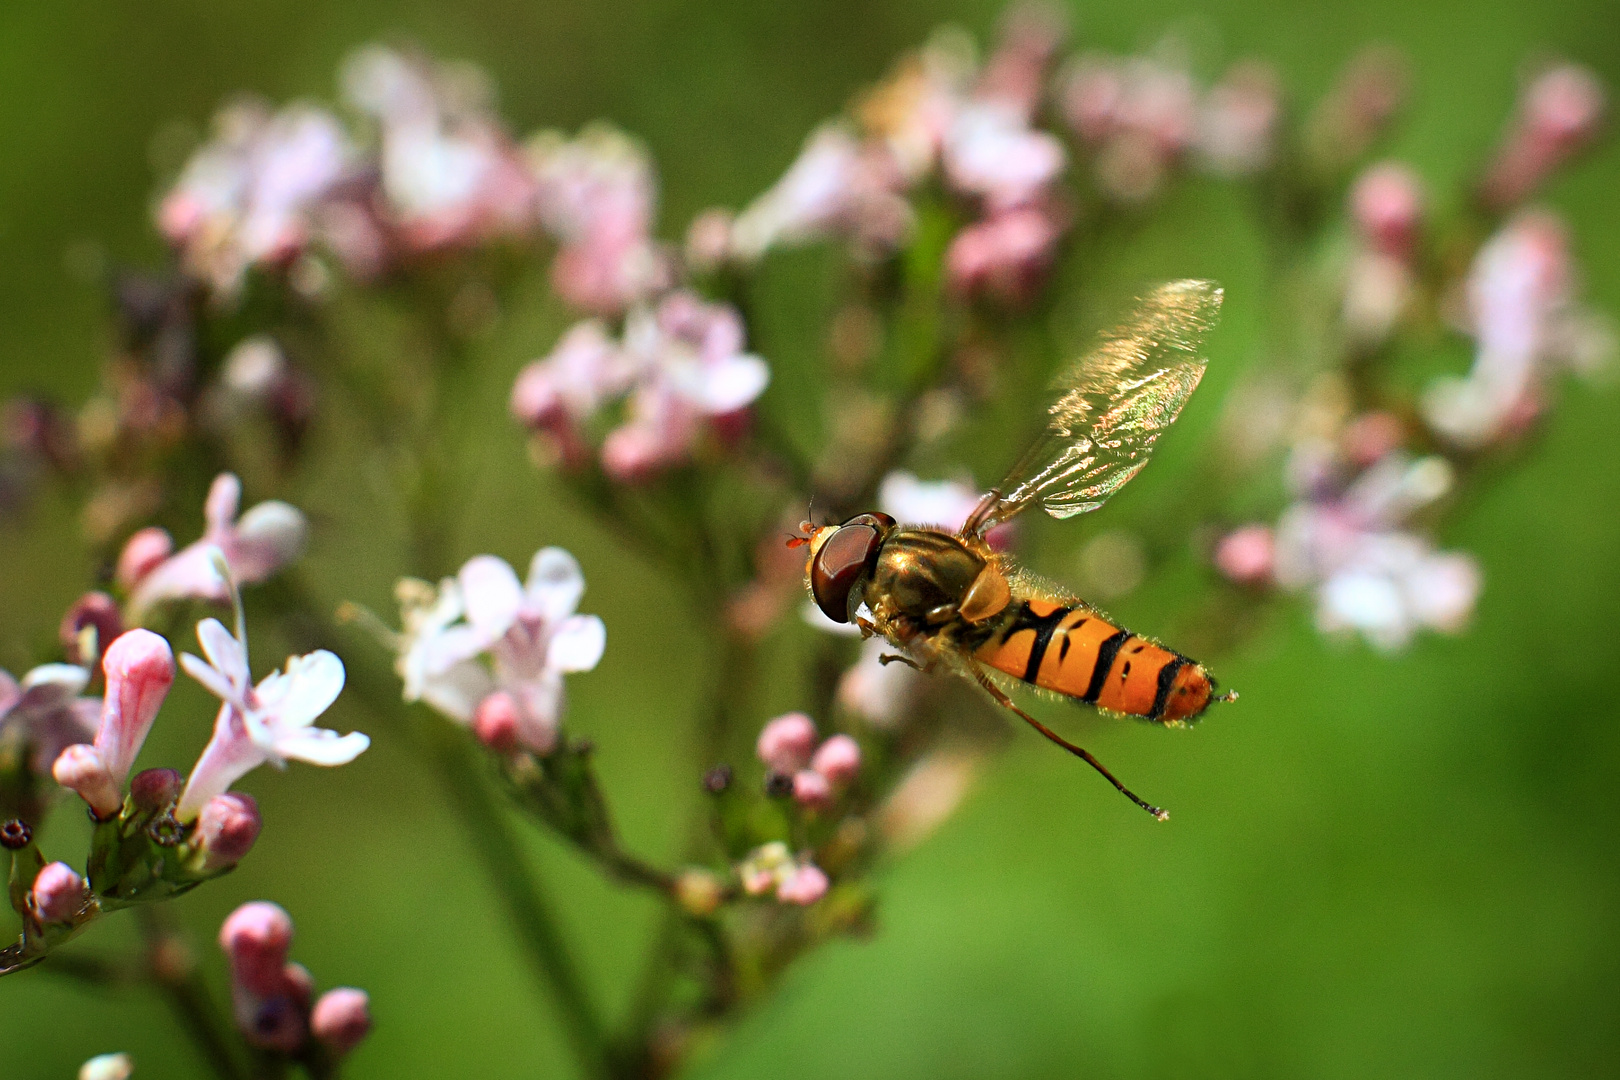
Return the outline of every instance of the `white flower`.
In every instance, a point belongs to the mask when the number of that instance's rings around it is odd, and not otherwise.
[[[945,143],[944,160],[946,176],[958,190],[981,196],[992,211],[1003,211],[1035,201],[1066,166],[1067,155],[1061,142],[1052,135],[1030,128],[1018,111],[995,102],[980,102],[963,109],[955,118]]]
[[[605,626],[597,616],[575,614],[586,584],[576,559],[562,548],[547,547],[534,555],[526,584],[520,581],[508,563],[487,554],[468,560],[455,579],[446,579],[435,592],[418,583],[402,590],[406,628],[402,636],[399,666],[407,700],[422,700],[458,722],[470,723],[480,702],[497,690],[510,694],[517,707],[517,740],[542,755],[554,749],[564,703],[564,674],[595,669],[605,649]],[[477,659],[487,653],[492,670]]]
[[[185,671],[222,700],[212,739],[195,765],[175,813],[182,822],[194,818],[211,798],[226,791],[238,778],[267,761],[280,769],[289,759],[333,767],[350,762],[369,746],[369,738],[362,733],[341,734],[312,726],[342,691],[346,673],[338,656],[324,650],[289,659],[285,668],[252,685],[245,641],[234,636],[211,617],[198,624],[197,637],[207,660],[185,653],[180,660]]]

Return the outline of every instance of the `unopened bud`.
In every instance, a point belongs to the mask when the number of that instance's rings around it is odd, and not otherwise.
[[[184,777],[177,770],[165,768],[156,768],[141,771],[132,778],[130,784],[131,800],[138,811],[159,812],[169,809],[178,798],[184,785]]]
[[[803,806],[820,807],[832,802],[832,789],[827,777],[813,769],[803,769],[792,776],[792,791],[794,799]]]
[[[1239,528],[1222,538],[1216,548],[1214,558],[1215,565],[1225,577],[1234,582],[1247,585],[1261,584],[1270,580],[1275,560],[1275,544],[1272,531],[1268,526],[1255,524]]]
[[[85,594],[67,611],[59,628],[59,638],[68,661],[81,667],[94,668],[100,663],[102,653],[123,631],[121,615],[117,603],[104,592],[94,591]],[[93,639],[86,634],[93,631]]]
[[[310,1018],[311,1033],[335,1054],[341,1056],[350,1052],[368,1035],[372,1025],[368,996],[363,990],[345,987],[334,989],[321,996],[315,1005]]]
[[[773,770],[766,773],[764,784],[764,793],[770,798],[786,798],[794,793],[794,775]]]
[[[1410,169],[1400,163],[1386,162],[1363,171],[1351,190],[1351,205],[1356,224],[1373,246],[1383,253],[1404,259],[1410,255],[1422,216],[1422,193],[1417,177]]]
[[[814,903],[825,895],[829,887],[829,880],[823,871],[811,863],[804,863],[789,871],[778,886],[776,895],[779,901],[804,906]]]
[[[823,776],[835,787],[846,785],[854,780],[861,766],[861,751],[855,740],[848,735],[838,734],[826,740],[817,750],[811,761],[811,768]]]
[[[519,707],[513,695],[505,691],[497,691],[486,696],[479,704],[475,712],[472,725],[475,736],[487,747],[500,753],[511,753],[517,749],[520,718]]]
[[[721,794],[729,788],[733,778],[733,769],[727,764],[719,764],[710,769],[704,774],[702,782],[705,790],[709,793],[715,795]]]
[[[115,580],[125,590],[132,588],[173,553],[173,541],[167,531],[157,527],[148,527],[138,531],[127,540],[116,563]]]
[[[815,724],[806,714],[795,712],[775,718],[765,725],[758,739],[756,749],[759,757],[771,770],[790,774],[807,766],[815,748],[817,735]]]
[[[197,823],[196,842],[203,853],[203,869],[209,873],[235,865],[251,850],[261,829],[262,819],[254,798],[238,793],[227,793],[215,797],[204,805]]]
[[[127,1053],[111,1053],[97,1056],[85,1062],[78,1073],[78,1080],[129,1080],[133,1074],[133,1062]]]
[[[123,800],[119,787],[99,752],[92,745],[76,744],[66,748],[53,764],[52,774],[60,785],[76,792],[86,801],[97,820],[107,820],[119,814]]]
[[[724,888],[721,882],[714,874],[700,868],[691,868],[682,872],[675,881],[675,895],[682,908],[690,915],[701,918],[711,915],[717,910],[724,897]]]
[[[713,272],[726,262],[730,256],[733,215],[724,209],[712,208],[699,213],[692,221],[687,232],[685,244],[686,261],[690,269],[700,274]]]
[[[279,501],[269,501],[253,506],[242,515],[236,526],[238,557],[250,552],[254,563],[252,571],[242,573],[243,580],[263,580],[275,571],[297,559],[304,549],[308,531],[307,521],[301,511],[287,503]]]
[[[27,823],[19,819],[12,819],[0,824],[0,846],[10,851],[18,851],[27,847],[32,840],[32,830]]]
[[[289,1054],[295,1053],[303,1047],[307,1037],[307,1029],[304,1015],[294,1001],[284,996],[260,998],[252,994],[238,992],[235,996],[235,1016],[238,1027],[248,1044],[262,1049],[277,1050]]]
[[[82,912],[88,897],[84,879],[64,862],[54,862],[41,869],[35,879],[28,901],[41,923],[67,923]]]
[[[256,900],[240,906],[227,918],[221,928],[219,943],[230,959],[234,984],[266,997],[274,996],[284,989],[286,958],[292,941],[293,927],[290,917],[278,904]]]

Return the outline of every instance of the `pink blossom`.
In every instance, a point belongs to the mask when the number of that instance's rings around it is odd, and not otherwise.
[[[966,101],[974,70],[973,43],[959,31],[945,30],[936,33],[920,51],[902,58],[884,81],[867,92],[856,105],[855,114],[864,133],[881,143],[898,172],[902,185],[909,186],[921,181],[934,169],[954,117]],[[1020,110],[1026,106],[1021,96],[1006,103]],[[1010,98],[1023,93],[1025,88],[1008,87]]]
[[[245,272],[254,265],[285,264],[304,248],[310,239],[312,215],[322,199],[350,172],[353,153],[337,121],[324,111],[307,105],[294,105],[274,114],[254,103],[240,103],[223,109],[215,119],[216,136],[193,156],[158,209],[158,224],[165,237],[180,250],[186,267],[224,296],[235,295]]]
[[[87,801],[98,818],[104,819],[117,814],[122,804],[125,781],[174,679],[174,659],[168,643],[160,636],[142,628],[125,632],[108,647],[103,659],[106,689],[93,745],[68,746],[56,760],[52,771],[59,783],[78,792]]]
[[[531,138],[525,153],[537,184],[539,212],[543,223],[561,245],[552,269],[552,282],[559,295],[579,309],[613,315],[669,286],[671,276],[670,257],[653,239],[657,186],[651,158],[642,145],[607,124],[592,124],[571,141],[553,131]]]
[[[883,251],[899,246],[911,227],[912,213],[900,190],[904,181],[895,159],[884,145],[862,143],[842,124],[825,124],[813,133],[786,174],[738,215],[732,226],[732,254],[744,261],[756,261],[774,246],[798,244],[828,236],[849,237],[862,249]]]
[[[335,1055],[342,1056],[350,1052],[364,1040],[370,1031],[372,1022],[369,1010],[369,997],[365,992],[354,988],[340,987],[327,992],[316,1001],[310,1017],[310,1032]]]
[[[1423,398],[1424,417],[1438,434],[1461,446],[1474,448],[1506,433],[1538,411],[1537,393],[1547,362],[1563,359],[1560,347],[1567,340],[1559,333],[1570,317],[1572,271],[1564,228],[1554,216],[1531,211],[1512,220],[1481,248],[1468,275],[1467,294],[1472,330],[1478,346],[1472,370],[1465,377],[1445,377],[1432,384]]]
[[[520,728],[522,721],[522,709],[514,695],[505,691],[496,691],[485,697],[478,705],[473,717],[472,725],[475,736],[487,747],[500,753],[510,753],[518,749]]]
[[[832,785],[824,775],[814,769],[802,769],[792,775],[792,796],[800,805],[812,807],[823,807],[829,805],[833,799]]]
[[[1310,116],[1305,131],[1306,147],[1319,171],[1331,174],[1347,168],[1357,162],[1387,126],[1406,96],[1410,80],[1407,61],[1401,53],[1387,46],[1372,46],[1358,53],[1347,65],[1328,94]]]
[[[1199,124],[1198,92],[1186,70],[1151,57],[1120,59],[1096,54],[1081,58],[1070,71],[1060,92],[1062,109],[1069,124],[1082,141],[1094,148],[1097,183],[1105,194],[1122,202],[1141,202],[1157,193],[1169,168],[1194,144]],[[1218,133],[1229,137],[1230,129]]]
[[[1528,84],[1521,96],[1516,115],[1483,181],[1482,193],[1487,203],[1498,210],[1518,203],[1534,191],[1550,174],[1596,135],[1606,107],[1604,87],[1595,75],[1585,67],[1566,63],[1548,68]]]
[[[842,675],[837,688],[837,698],[841,705],[859,715],[877,729],[891,728],[899,722],[912,701],[923,687],[925,676],[908,665],[900,663],[882,664],[881,656],[896,652],[885,640],[875,637],[863,642],[859,660]],[[811,607],[820,615],[819,608]]]
[[[897,469],[885,476],[878,489],[878,504],[880,509],[902,523],[932,525],[953,532],[961,528],[980,501],[981,495],[971,483],[960,480],[922,481],[915,474]],[[996,550],[1006,550],[1014,537],[1011,523],[991,529],[985,539]]]
[[[1218,542],[1214,557],[1215,566],[1229,579],[1240,584],[1264,583],[1270,579],[1275,555],[1272,529],[1263,525],[1249,525],[1229,533]]]
[[[627,319],[623,347],[637,374],[629,402],[627,422],[609,434],[603,445],[603,465],[611,477],[628,481],[642,479],[654,471],[680,463],[688,457],[706,422],[715,423],[741,411],[757,398],[769,381],[769,368],[760,356],[744,353],[744,329],[739,315],[728,305],[707,303],[684,289],[664,296],[655,311],[636,309]]]
[[[133,1074],[133,1061],[127,1053],[111,1053],[99,1055],[86,1061],[81,1067],[78,1074],[78,1080],[130,1080]]]
[[[58,638],[70,663],[89,669],[98,665],[106,649],[123,631],[122,617],[117,603],[105,592],[93,591],[82,595],[65,614],[58,630]]]
[[[1022,303],[1031,299],[1049,270],[1062,229],[1048,207],[1026,207],[1001,213],[967,226],[953,238],[946,253],[946,274],[950,289],[961,294],[987,294],[1007,303]]]
[[[1028,122],[1034,118],[1043,94],[1047,69],[1067,30],[1065,15],[1059,7],[1036,3],[1024,3],[1009,9],[1002,21],[1000,39],[987,61],[974,90],[975,98],[1007,105],[1014,109]]]
[[[33,883],[28,902],[36,917],[43,923],[68,923],[80,914],[90,897],[84,879],[65,863],[53,862],[40,870]]]
[[[173,553],[173,539],[166,530],[155,526],[141,529],[132,535],[121,550],[116,566],[114,580],[125,590],[131,589],[160,565]]]
[[[794,712],[777,717],[764,725],[756,744],[756,754],[771,770],[790,775],[809,765],[817,743],[817,732],[813,720],[804,713]]]
[[[216,619],[206,619],[197,625],[197,636],[206,660],[185,653],[180,660],[187,673],[222,700],[212,737],[192,771],[174,814],[182,823],[196,819],[205,806],[251,770],[267,762],[283,769],[288,759],[334,767],[352,761],[370,745],[368,737],[358,732],[345,735],[312,726],[342,691],[345,675],[342,661],[326,650],[288,659],[285,671],[274,672],[253,686],[245,641],[232,635]]]
[[[228,917],[222,927],[219,941],[229,960],[232,978],[233,1013],[239,1030],[251,1045],[293,1054],[303,1046],[308,1034],[306,1015],[309,1005],[309,976],[300,966],[287,963],[294,928],[285,910],[272,903],[259,901],[242,905]]]
[[[1017,111],[992,102],[976,102],[961,110],[955,118],[944,145],[945,176],[958,191],[981,197],[991,214],[1036,202],[1065,167],[1067,154],[1055,136],[1030,128]]]
[[[1197,124],[1196,145],[1203,162],[1210,171],[1223,176],[1242,176],[1259,172],[1270,165],[1274,156],[1277,126],[1282,115],[1276,74],[1269,66],[1259,62],[1249,61],[1234,65],[1222,80],[1210,89],[1199,109]]]
[[[203,869],[208,873],[237,864],[252,849],[262,827],[262,819],[255,800],[249,794],[227,793],[212,798],[203,807],[198,818],[195,840],[203,854]]]
[[[628,389],[636,373],[634,362],[608,334],[605,324],[594,319],[577,323],[564,334],[550,354],[525,366],[513,386],[510,411],[524,424],[553,433],[562,441],[565,459],[576,465],[584,454],[582,428],[602,406]]]
[[[21,731],[23,739],[32,747],[31,765],[41,775],[49,773],[55,760],[67,747],[93,738],[97,730],[102,704],[98,699],[79,696],[90,680],[87,668],[69,664],[46,664],[26,672],[20,683],[8,673],[0,670],[0,732]]]
[[[491,237],[522,234],[532,226],[535,214],[535,185],[517,150],[490,111],[487,86],[480,73],[466,65],[436,65],[377,45],[358,51],[345,62],[342,74],[344,94],[355,108],[377,121],[381,137],[381,182],[391,218],[406,248],[421,251],[474,243]]]
[[[829,887],[829,881],[826,874],[812,863],[804,862],[795,866],[784,875],[777,886],[776,895],[780,902],[806,906],[814,903],[825,895]]]
[[[827,739],[816,751],[811,760],[811,769],[824,777],[835,788],[846,786],[857,776],[861,765],[861,752],[858,744],[849,735],[837,734]]]
[[[1359,176],[1351,189],[1350,202],[1353,218],[1362,236],[1376,249],[1383,253],[1404,259],[1410,258],[1423,213],[1423,198],[1420,180],[1410,168],[1401,163],[1390,161],[1371,166]]]
[[[508,563],[492,555],[478,556],[465,563],[455,580],[443,584],[431,608],[408,609],[400,660],[407,700],[423,699],[458,722],[469,723],[482,713],[482,728],[493,736],[511,720],[517,743],[537,753],[549,754],[555,747],[564,705],[563,675],[595,669],[605,649],[605,626],[597,616],[575,614],[586,584],[576,559],[562,548],[549,547],[535,553],[526,583],[521,583]],[[498,692],[503,696],[483,710],[482,703]],[[478,658],[487,653],[493,665],[487,668]],[[516,716],[497,715],[509,706]]]
[[[154,605],[167,600],[187,598],[224,602],[230,597],[229,585],[216,569],[213,552],[221,553],[233,579],[242,584],[262,582],[302,554],[308,527],[302,512],[282,501],[259,502],[237,519],[242,485],[234,474],[222,473],[213,481],[204,508],[206,527],[202,537],[156,566],[135,582],[129,601],[129,618],[138,622]],[[143,530],[125,548],[126,556],[139,539],[142,547],[158,547],[156,540]],[[148,556],[129,556],[131,569],[148,561]],[[120,558],[121,570],[127,559]]]

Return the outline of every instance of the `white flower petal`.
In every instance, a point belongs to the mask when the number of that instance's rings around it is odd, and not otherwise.
[[[190,676],[223,701],[240,704],[241,695],[238,688],[232,685],[228,679],[216,669],[192,654],[185,653],[180,656],[180,665]]]
[[[599,617],[592,615],[576,615],[567,619],[557,628],[550,641],[547,653],[547,667],[564,672],[580,672],[594,669],[602,657],[605,647],[605,625]]]
[[[416,688],[414,694],[407,694],[407,700],[420,700],[449,718],[463,724],[470,723],[479,703],[495,689],[494,681],[487,669],[480,664],[469,660],[455,665],[433,677],[425,680]]]
[[[330,707],[344,686],[345,672],[342,662],[335,654],[323,649],[313,653],[288,659],[285,673],[275,672],[260,683],[257,691],[260,707],[258,711],[276,736],[278,745],[283,731],[307,727]]]
[[[23,695],[28,695],[31,690],[47,689],[64,698],[75,696],[83,690],[89,679],[89,671],[77,665],[54,663],[35,667],[24,676],[20,686]]]
[[[326,729],[310,728],[283,735],[276,740],[276,750],[285,758],[323,766],[335,766],[345,764],[353,760],[370,746],[369,736],[356,732],[342,735]]]
[[[696,388],[697,404],[706,412],[717,415],[733,412],[749,404],[761,394],[769,382],[769,367],[763,359],[751,354],[738,354],[703,366],[701,378]]]
[[[536,611],[546,623],[555,623],[573,614],[585,589],[584,577],[578,562],[569,552],[559,547],[546,547],[537,552],[531,562],[526,591],[527,606]]]
[[[7,672],[0,670],[0,719],[4,718],[7,713],[17,704],[21,696],[21,690],[15,679]]]
[[[467,619],[487,644],[498,638],[515,622],[523,601],[523,589],[510,565],[496,556],[482,555],[469,560],[461,569],[458,577]]]
[[[245,648],[217,619],[208,618],[198,624],[196,633],[200,645],[209,663],[238,688],[245,688],[251,681]]]

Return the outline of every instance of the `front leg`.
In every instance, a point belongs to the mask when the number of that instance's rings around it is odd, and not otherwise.
[[[911,658],[898,654],[885,653],[879,655],[879,663],[885,667],[892,663],[899,662],[921,672],[928,673],[932,670],[933,665],[924,666],[919,664]]]

